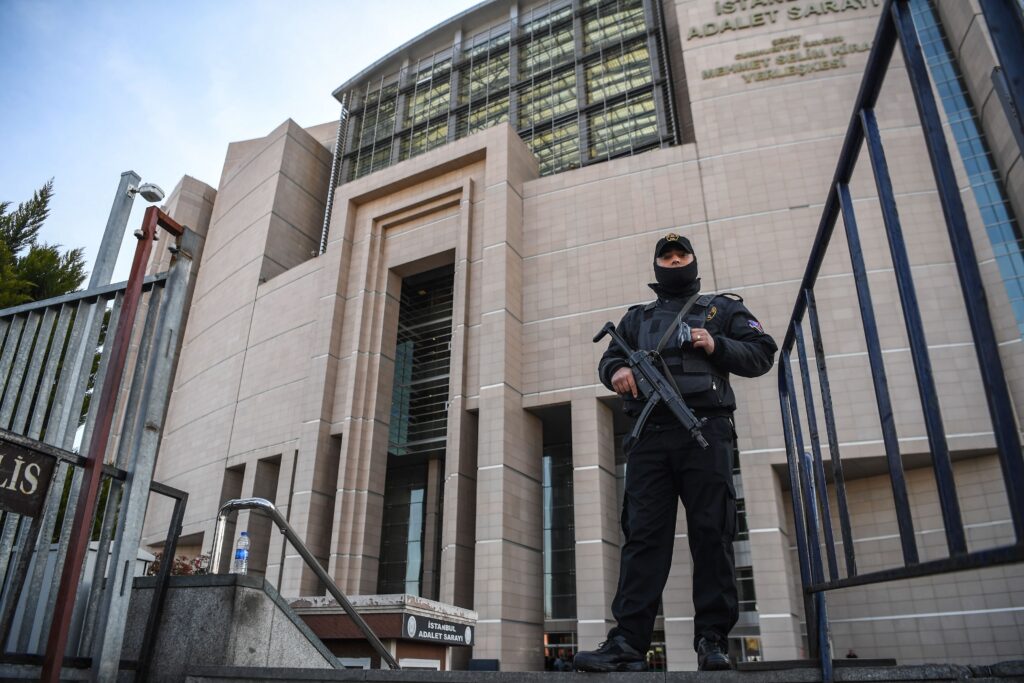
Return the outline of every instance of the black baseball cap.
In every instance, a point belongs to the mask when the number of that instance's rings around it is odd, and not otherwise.
[[[655,258],[660,257],[668,248],[678,248],[683,250],[690,254],[694,253],[691,243],[686,237],[673,233],[669,233],[658,240],[655,251]]]

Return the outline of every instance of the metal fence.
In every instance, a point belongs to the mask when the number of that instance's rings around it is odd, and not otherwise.
[[[823,681],[833,677],[825,592],[834,589],[1024,561],[1024,464],[1018,430],[960,194],[919,39],[910,11],[911,0],[886,0],[882,15],[804,276],[780,355],[779,390],[810,650],[821,659]],[[923,325],[889,171],[874,109],[895,47],[899,46],[918,110],[944,216],[983,381],[1016,539],[1012,545],[970,552],[968,548]],[[840,214],[843,220],[866,342],[902,550],[902,566],[863,574],[858,573],[824,345],[814,296],[815,285]],[[922,562],[918,555],[894,415],[850,187],[858,155],[866,145],[877,191],[916,377],[948,547],[948,557]],[[1024,61],[1024,25],[1019,4],[995,0],[982,3],[1000,59],[1015,62],[1007,72],[1011,97],[1020,103],[1023,84],[1017,75]],[[846,572],[840,573],[818,421],[804,323],[809,325],[833,484]],[[795,384],[791,355],[797,350],[800,387]],[[997,19],[991,9],[994,4],[1007,16]],[[805,414],[802,418],[798,390],[803,397]]]
[[[0,311],[0,446],[27,448],[52,459],[54,468],[41,510],[33,516],[4,510],[0,524],[0,660],[4,665],[50,665],[93,668],[93,676],[108,680],[117,676],[133,576],[138,573],[141,526],[151,491],[176,501],[161,569],[162,582],[155,595],[140,661],[123,663],[145,674],[148,644],[152,642],[188,494],[153,482],[152,472],[188,304],[187,296],[198,237],[153,208],[147,214],[130,281]],[[174,262],[167,274],[142,278],[157,226],[175,225],[182,233]],[[88,485],[95,487],[95,505],[87,502]],[[89,481],[90,469],[97,471],[94,485]]]

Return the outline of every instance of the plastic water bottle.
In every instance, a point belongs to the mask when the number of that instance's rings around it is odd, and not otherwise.
[[[247,574],[250,542],[247,531],[242,531],[239,535],[231,568],[231,573],[243,575]]]

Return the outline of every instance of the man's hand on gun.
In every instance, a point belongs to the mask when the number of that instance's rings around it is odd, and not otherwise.
[[[608,321],[594,338],[594,343],[598,343],[605,335],[610,335],[627,357],[628,366],[621,367],[612,375],[612,388],[622,396],[631,395],[636,399],[643,393],[646,403],[624,444],[628,448],[627,444],[638,440],[649,416],[656,406],[663,404],[688,431],[697,443],[704,448],[708,448],[708,443],[701,433],[701,429],[706,419],[696,417],[679,394],[677,388],[652,364],[652,357],[657,358],[657,352],[636,351],[617,333],[613,324]],[[635,372],[639,374],[639,386]]]
[[[614,390],[622,396],[631,395],[634,399],[638,398],[639,394],[632,371],[627,365],[615,371],[611,379],[611,383]],[[715,339],[705,328],[692,328],[690,331],[691,343],[694,349],[701,349],[708,355],[714,354],[715,348]]]
[[[623,366],[614,373],[611,380],[612,388],[619,394],[623,396],[630,395],[635,399],[638,398],[638,391],[632,371],[628,366]]]

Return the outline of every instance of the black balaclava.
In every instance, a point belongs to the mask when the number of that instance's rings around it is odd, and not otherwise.
[[[656,279],[660,289],[666,294],[672,297],[679,297],[689,295],[700,290],[700,281],[698,277],[698,267],[696,257],[690,264],[680,267],[673,268],[660,266],[655,261],[654,268]]]
[[[655,251],[654,269],[659,293],[671,297],[680,297],[692,295],[700,290],[697,261],[690,241],[685,237],[672,233],[658,240]],[[657,264],[657,259],[669,246],[674,246],[694,255],[694,259],[690,264],[676,268],[663,267]]]

